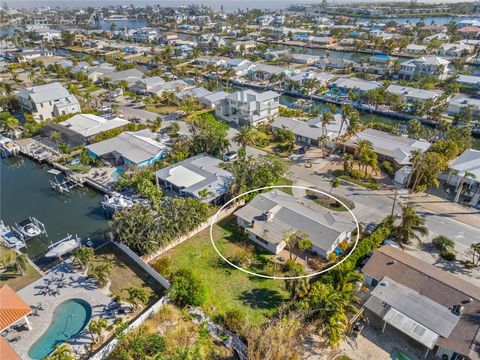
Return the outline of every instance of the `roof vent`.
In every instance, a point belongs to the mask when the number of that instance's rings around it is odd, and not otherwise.
[[[269,211],[265,211],[267,212],[263,212],[265,213],[263,214],[266,220],[266,221],[270,221],[273,220],[274,215],[273,212]]]
[[[386,281],[383,281],[378,284],[381,286],[386,287],[390,284]]]
[[[387,263],[389,265],[394,265],[396,262],[396,260],[392,260]]]

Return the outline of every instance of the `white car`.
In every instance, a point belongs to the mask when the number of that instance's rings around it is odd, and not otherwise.
[[[238,153],[235,151],[230,151],[224,154],[223,155],[223,160],[226,161],[233,161],[237,159],[238,157]]]

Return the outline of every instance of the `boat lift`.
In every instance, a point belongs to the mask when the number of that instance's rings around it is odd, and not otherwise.
[[[15,223],[15,225],[12,229],[12,232],[20,238],[24,243],[28,240],[39,235],[44,234],[48,237],[48,235],[44,224],[34,217],[30,217],[19,224]]]
[[[45,255],[45,257],[60,257],[65,254],[71,252],[82,245],[81,239],[76,235],[74,236],[69,234],[68,233],[66,237],[48,246],[49,251]]]
[[[83,182],[73,177],[68,177],[63,180],[64,181],[59,181],[55,176],[54,180],[50,180],[50,182],[52,189],[62,194],[67,193],[71,192],[69,191],[78,187],[84,187]]]

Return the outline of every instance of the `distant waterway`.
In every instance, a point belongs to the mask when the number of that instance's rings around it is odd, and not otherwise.
[[[49,180],[55,177],[48,173],[49,167],[45,165],[40,165],[28,159],[21,157],[13,157],[6,159],[2,159],[0,167],[0,217],[6,225],[11,226],[24,220],[31,216],[36,218],[45,225],[48,237],[40,237],[27,241],[26,253],[39,265],[44,265],[47,261],[43,256],[48,250],[48,245],[62,239],[68,234],[76,234],[85,241],[89,238],[97,245],[105,240],[104,231],[107,225],[100,202],[103,198],[100,194],[87,187],[77,189],[66,195],[61,195],[54,192],[50,186]]]

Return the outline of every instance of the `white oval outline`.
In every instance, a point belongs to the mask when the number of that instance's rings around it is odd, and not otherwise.
[[[210,225],[210,239],[213,246],[218,255],[226,262],[233,267],[248,274],[267,279],[282,280],[291,280],[307,278],[319,275],[337,267],[346,260],[351,255],[358,244],[360,233],[360,229],[358,221],[352,210],[341,201],[330,194],[324,192],[324,191],[312,188],[293,185],[275,185],[273,186],[267,186],[247,191],[231,199],[226,203],[213,215],[211,224]],[[337,201],[346,208],[355,221],[357,233],[354,245],[347,256],[337,263],[327,268],[315,273],[300,276],[288,277],[270,276],[256,273],[245,269],[234,264],[224,257],[221,252],[217,248],[213,239],[213,226],[217,221],[218,214],[231,203],[237,199],[250,193],[270,189],[274,189],[277,188],[294,188],[313,191],[327,196]]]

